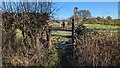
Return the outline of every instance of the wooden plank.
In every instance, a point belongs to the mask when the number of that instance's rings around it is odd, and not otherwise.
[[[70,38],[73,36],[67,36],[55,34],[51,34],[51,36],[58,36]]]
[[[59,31],[71,31],[69,32],[73,31],[69,29],[57,28],[49,28],[50,30]]]
[[[68,46],[75,46],[77,44],[65,44]]]

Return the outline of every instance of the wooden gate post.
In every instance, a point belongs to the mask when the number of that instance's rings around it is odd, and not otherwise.
[[[77,17],[77,12],[78,8],[76,6],[74,9],[74,23],[77,24],[79,23],[76,21]]]
[[[75,33],[74,28],[74,24],[76,19],[77,11],[78,8],[76,6],[74,9],[74,19],[72,19],[72,44],[74,44],[74,31]]]
[[[74,19],[72,19],[72,44],[74,44]]]

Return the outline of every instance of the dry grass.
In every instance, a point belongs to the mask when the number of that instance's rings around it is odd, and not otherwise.
[[[39,56],[39,58],[43,56],[41,55],[44,54],[46,54],[43,52],[46,52],[41,50],[44,50],[40,48],[42,47],[38,47],[28,48],[30,49],[26,48],[26,50],[22,47],[16,47],[16,50],[13,49],[9,46],[5,46],[4,44],[3,49],[3,66],[28,66],[35,65],[39,65],[41,64],[37,62],[41,60],[38,59]],[[41,53],[43,54],[40,55],[38,55]],[[38,63],[34,63],[34,61],[36,62]],[[39,54],[38,53],[38,52],[41,52]]]
[[[2,60],[3,58],[3,64],[2,62],[3,66],[54,66],[58,64],[56,63],[60,60],[58,60],[59,58],[55,49],[54,48],[50,50],[51,49],[45,49],[45,48],[41,46],[37,46],[30,48],[25,49],[27,50],[23,50],[23,48],[17,48],[17,51],[9,48],[12,48],[10,47],[4,46],[3,49],[3,55]]]

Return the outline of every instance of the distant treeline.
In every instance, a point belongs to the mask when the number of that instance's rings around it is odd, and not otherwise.
[[[99,19],[95,18],[89,18],[91,19],[87,19],[80,21],[83,23],[84,23],[88,24],[86,23],[91,24],[97,24],[110,25],[120,25],[120,19],[110,19],[112,20],[106,19],[101,19],[103,18]]]

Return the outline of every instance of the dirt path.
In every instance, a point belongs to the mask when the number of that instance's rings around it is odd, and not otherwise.
[[[65,44],[61,46],[64,47],[60,50],[59,48],[58,52],[62,55],[60,55],[60,66],[61,68],[65,68],[69,66],[71,68],[73,68],[74,66],[74,68],[79,65],[79,64],[76,58],[75,57],[73,50],[74,52],[73,47],[74,46],[66,46],[66,44]]]

